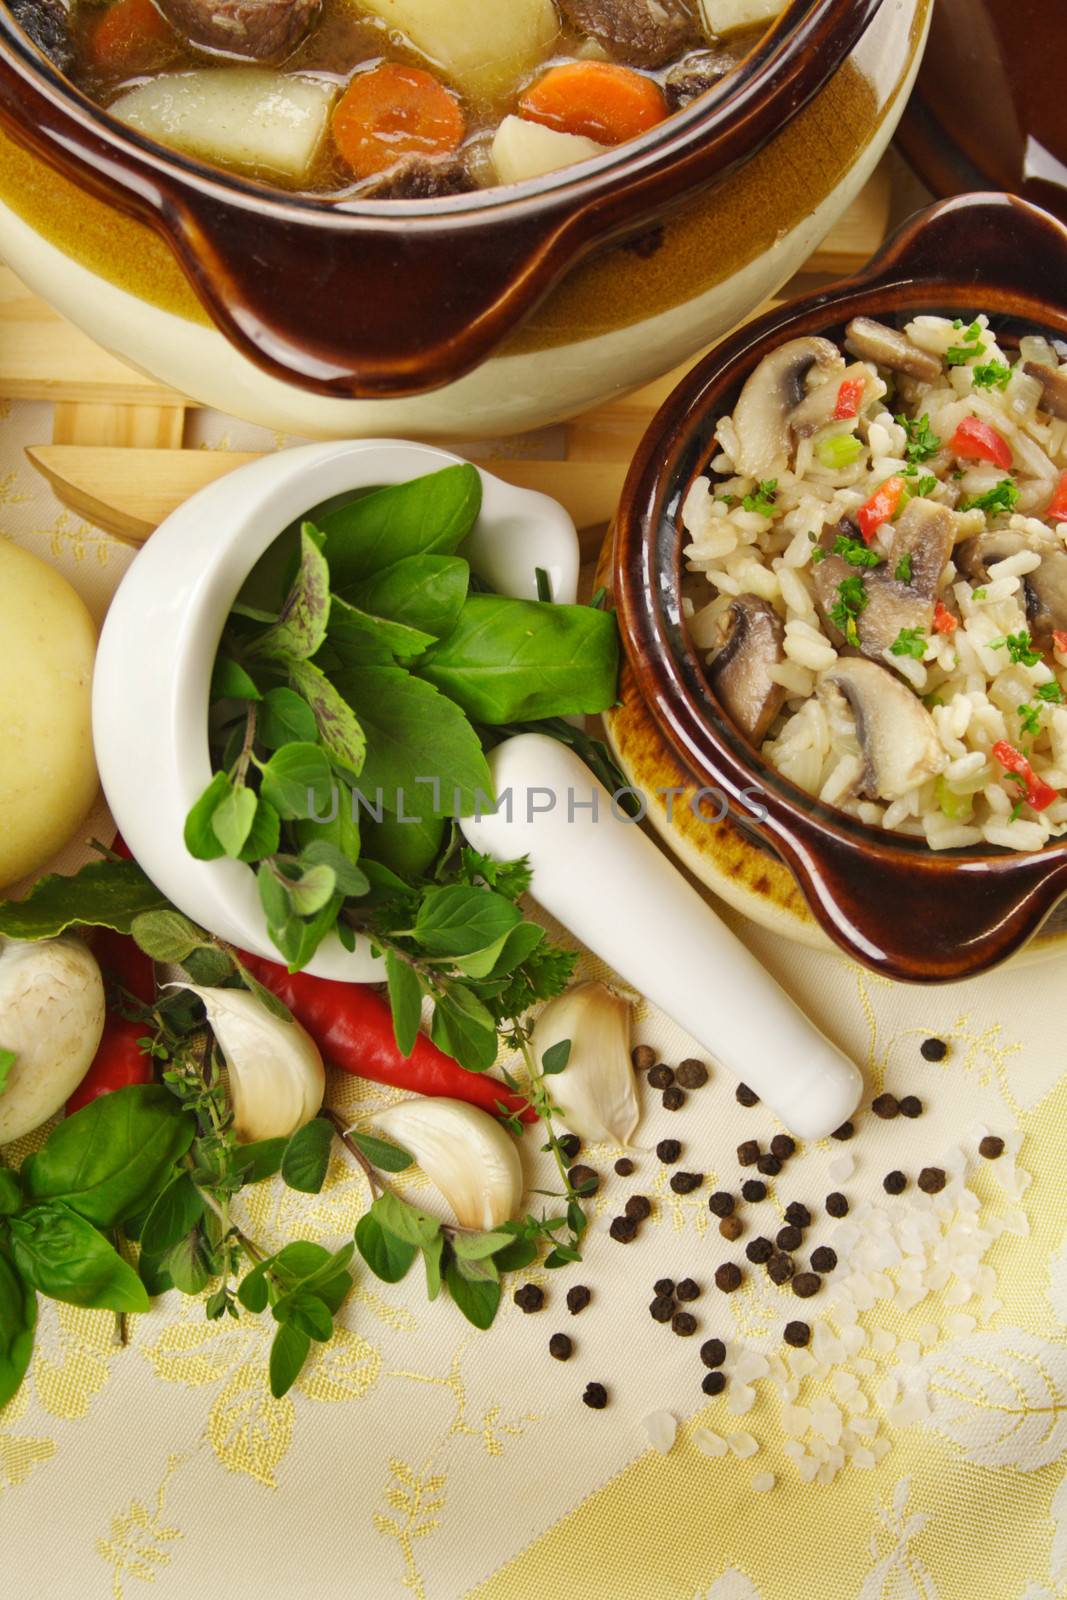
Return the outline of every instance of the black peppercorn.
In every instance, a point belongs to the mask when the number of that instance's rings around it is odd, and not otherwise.
[[[759,1172],[765,1176],[776,1176],[780,1173],[782,1164],[778,1157],[769,1153],[760,1156],[756,1164]]]
[[[652,1088],[664,1090],[671,1086],[675,1080],[675,1075],[672,1069],[663,1062],[653,1066],[648,1073],[648,1082]]]
[[[895,1195],[901,1194],[907,1188],[907,1179],[904,1173],[898,1170],[894,1170],[887,1174],[883,1181],[883,1187],[888,1194]]]
[[[760,1103],[759,1096],[745,1084],[741,1082],[735,1090],[735,1097],[738,1103],[747,1108],[752,1108]]]
[[[719,1231],[722,1237],[732,1242],[739,1239],[744,1230],[744,1226],[740,1218],[735,1213],[720,1220],[719,1224]]]
[[[656,1064],[656,1054],[652,1047],[645,1045],[638,1045],[632,1051],[631,1056],[633,1067],[637,1072],[648,1071]]]
[[[897,1098],[893,1095],[887,1092],[876,1097],[872,1102],[871,1109],[875,1115],[884,1120],[889,1120],[894,1118],[899,1114],[900,1108]]]
[[[900,1113],[905,1117],[913,1119],[922,1115],[924,1107],[921,1100],[916,1095],[908,1095],[900,1099],[899,1104]]]
[[[618,1242],[627,1243],[632,1242],[637,1235],[638,1227],[637,1221],[629,1217],[614,1217],[609,1230],[611,1238]]]
[[[581,1140],[576,1134],[563,1134],[559,1140],[560,1149],[568,1162],[573,1162],[581,1150]]]
[[[793,1225],[788,1224],[779,1230],[775,1240],[777,1247],[784,1252],[788,1253],[799,1249],[803,1241],[802,1229]]]
[[[791,1281],[792,1290],[798,1297],[808,1298],[817,1293],[821,1286],[822,1280],[815,1272],[803,1272],[794,1275]]]
[[[734,1263],[728,1262],[720,1265],[715,1271],[715,1283],[722,1292],[731,1293],[739,1287],[742,1281],[742,1270]]]
[[[679,1282],[676,1289],[676,1296],[679,1301],[686,1302],[692,1301],[698,1298],[701,1292],[698,1284],[692,1278],[686,1278]]]
[[[708,1205],[710,1212],[719,1217],[726,1217],[734,1212],[736,1205],[736,1201],[733,1195],[725,1191],[717,1191],[709,1197]]]
[[[751,1179],[744,1182],[741,1190],[742,1196],[746,1201],[756,1203],[766,1198],[768,1191],[767,1185],[759,1179]]]
[[[748,1242],[745,1253],[748,1259],[755,1264],[766,1264],[774,1253],[773,1243],[767,1238],[760,1236]]]
[[[583,1285],[575,1285],[568,1290],[566,1296],[566,1305],[573,1316],[581,1313],[589,1304],[592,1298],[590,1289]]]
[[[656,1147],[656,1155],[662,1164],[672,1164],[679,1159],[681,1151],[681,1144],[677,1139],[669,1138],[660,1141]]]
[[[605,1386],[596,1382],[592,1382],[587,1385],[582,1397],[584,1404],[593,1409],[604,1409],[608,1402],[608,1395]]]
[[[835,1191],[828,1195],[825,1202],[827,1213],[834,1218],[841,1218],[848,1214],[849,1208],[849,1203],[845,1195]]]
[[[633,1195],[627,1201],[624,1209],[626,1218],[635,1222],[645,1221],[651,1214],[652,1208],[650,1201],[643,1195]]]
[[[835,1140],[844,1141],[851,1139],[854,1135],[855,1131],[854,1124],[850,1121],[845,1121],[831,1135]]]
[[[580,1195],[593,1195],[599,1187],[599,1176],[595,1170],[584,1164],[580,1164],[570,1167],[567,1176],[570,1184]]]
[[[780,1286],[789,1281],[795,1273],[795,1265],[791,1257],[785,1253],[776,1251],[767,1259],[766,1268],[768,1275],[774,1283]]]
[[[561,1361],[565,1361],[569,1359],[573,1351],[572,1340],[565,1333],[556,1333],[549,1339],[549,1352],[552,1357]]]
[[[803,1321],[790,1321],[784,1328],[784,1339],[786,1343],[795,1348],[804,1348],[809,1344],[811,1337],[811,1327]]]
[[[813,1251],[810,1260],[814,1271],[821,1274],[826,1274],[831,1272],[837,1267],[838,1259],[836,1252],[830,1246],[820,1246]]]
[[[670,1321],[675,1311],[675,1303],[672,1295],[657,1295],[649,1306],[651,1317],[657,1322],[665,1323]]]
[[[709,1396],[716,1396],[722,1393],[726,1386],[726,1377],[721,1371],[710,1371],[703,1378],[701,1387],[704,1393]]]
[[[924,1040],[920,1046],[920,1052],[923,1058],[930,1062],[938,1062],[943,1061],[948,1053],[948,1044],[943,1040],[935,1037],[931,1037]]]
[[[700,1061],[694,1058],[687,1058],[680,1063],[676,1073],[677,1082],[687,1089],[698,1089],[706,1084],[708,1080],[708,1074],[706,1066]]]
[[[697,1319],[693,1314],[685,1311],[678,1311],[673,1315],[671,1323],[672,1329],[678,1336],[688,1337],[695,1333],[697,1326]]]
[[[806,1228],[810,1226],[812,1218],[810,1210],[800,1202],[792,1202],[786,1207],[785,1218],[787,1222],[799,1228]]]
[[[1003,1138],[993,1135],[987,1135],[982,1138],[978,1146],[979,1152],[986,1159],[998,1159],[1003,1153],[1005,1147]]]
[[[670,1111],[676,1111],[684,1105],[686,1098],[686,1092],[677,1085],[673,1085],[663,1091],[662,1100],[663,1107]]]
[[[737,1149],[737,1159],[740,1166],[754,1166],[760,1158],[760,1148],[758,1142],[754,1140],[748,1140],[741,1143]]]
[[[920,1190],[931,1195],[941,1192],[946,1186],[947,1176],[944,1170],[938,1168],[926,1167],[920,1171],[917,1181]]]
[[[704,1342],[700,1350],[700,1359],[706,1367],[713,1369],[723,1366],[726,1356],[726,1348],[722,1340],[714,1337]]]
[[[770,1146],[771,1153],[780,1160],[784,1161],[790,1158],[796,1151],[796,1143],[788,1134],[777,1134],[772,1140]]]
[[[545,1296],[543,1289],[533,1283],[528,1283],[516,1290],[513,1297],[515,1304],[525,1313],[537,1312],[544,1306]]]
[[[701,1186],[704,1180],[703,1174],[684,1171],[680,1171],[671,1176],[670,1183],[671,1190],[679,1194],[689,1194]]]
[[[675,1285],[674,1280],[667,1278],[660,1278],[654,1285],[654,1293],[657,1297],[666,1296],[673,1296],[675,1289]]]
[[[633,1161],[628,1158],[624,1157],[616,1161],[614,1165],[614,1170],[616,1174],[622,1177],[631,1176],[635,1169]]]

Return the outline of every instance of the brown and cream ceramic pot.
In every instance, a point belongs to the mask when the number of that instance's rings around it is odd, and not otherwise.
[[[0,252],[29,285],[111,350],[196,400],[275,427],[321,436],[374,432],[506,434],[564,417],[659,375],[738,322],[795,271],[866,182],[898,124],[921,58],[933,0],[795,0],[740,67],[693,105],[635,141],[580,165],[528,183],[436,200],[341,202],[291,195],[221,172],[145,140],[71,87],[32,46],[0,5]]]

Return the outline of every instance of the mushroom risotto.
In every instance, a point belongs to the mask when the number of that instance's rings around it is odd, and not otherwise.
[[[1003,347],[984,314],[968,322],[926,314],[897,329],[863,317],[848,324],[843,347],[819,337],[797,338],[768,354],[747,380],[733,412],[716,426],[717,453],[684,502],[685,605],[691,637],[706,656],[708,679],[725,711],[783,777],[867,823],[926,839],[933,849],[990,845],[1031,852],[1067,830],[1067,350],[1034,336]]]

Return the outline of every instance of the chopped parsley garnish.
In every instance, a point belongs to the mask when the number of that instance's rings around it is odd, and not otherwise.
[[[843,580],[838,586],[836,600],[829,610],[830,621],[841,631],[852,646],[858,647],[860,641],[856,620],[866,608],[870,600],[861,576],[855,575]]]
[[[972,598],[976,601],[983,601],[987,599],[988,592],[985,587],[981,587],[974,590]]]
[[[1028,630],[1022,630],[1016,634],[1008,634],[1004,639],[993,641],[990,647],[997,650],[1006,649],[1012,663],[1032,667],[1041,661],[1041,654],[1033,648],[1030,635]]]
[[[778,484],[777,480],[766,480],[760,482],[756,491],[745,496],[742,501],[743,509],[747,512],[753,512],[768,518],[772,517],[774,513]]]
[[[883,559],[881,555],[862,541],[846,534],[838,534],[832,552],[843,557],[848,564],[860,568],[872,568],[881,564]]]
[[[1011,368],[1003,362],[993,361],[988,363],[977,365],[973,370],[973,380],[975,387],[1005,389],[1010,381],[1012,374]]]
[[[890,652],[894,655],[900,657],[910,657],[921,661],[925,653],[927,638],[924,630],[918,627],[901,629],[896,639],[890,647]]]
[[[1018,705],[1017,710],[1021,720],[1022,731],[1029,735],[1037,735],[1041,728],[1041,708],[1029,703]]]
[[[961,512],[978,509],[990,514],[1013,511],[1021,493],[1010,478],[1005,478],[984,494],[964,501],[959,508]]]
[[[1065,701],[1063,691],[1058,681],[1053,680],[1039,686],[1035,690],[1035,697],[1048,704],[1061,704]]]
[[[737,503],[737,496],[724,493],[716,496],[716,501],[730,507]]]
[[[932,430],[929,415],[925,413],[915,420],[902,414],[896,416],[895,420],[904,430],[906,435],[905,456],[913,473],[918,465],[936,455],[940,449],[942,441]]]
[[[896,566],[894,573],[896,581],[908,584],[912,582],[912,557],[910,551],[901,557]]]
[[[1052,680],[1034,688],[1034,698],[1038,704],[1031,702],[1017,706],[1023,731],[1030,735],[1037,735],[1041,730],[1042,723],[1041,714],[1046,705],[1063,704],[1064,695],[1059,682]]]
[[[981,340],[982,328],[976,320],[963,333],[962,340],[959,345],[950,346],[945,353],[945,362],[950,367],[966,365],[970,361],[986,353],[987,347]]]

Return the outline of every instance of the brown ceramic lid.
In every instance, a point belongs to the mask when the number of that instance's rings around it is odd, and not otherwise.
[[[1067,7],[1057,0],[936,0],[930,37],[920,75],[896,139],[919,176],[936,195],[948,196],[977,189],[999,189],[1019,194],[1067,219],[1067,96],[1063,80],[1063,62],[1067,39]]]

